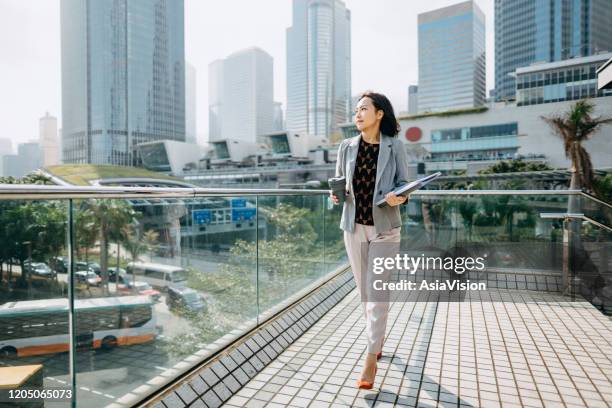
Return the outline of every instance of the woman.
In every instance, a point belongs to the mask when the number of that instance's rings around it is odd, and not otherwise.
[[[357,382],[358,388],[371,389],[375,378],[377,360],[381,357],[388,314],[389,302],[373,293],[372,284],[373,279],[388,278],[390,271],[385,271],[383,276],[372,274],[372,257],[394,257],[399,250],[401,220],[398,206],[407,202],[407,197],[397,196],[391,190],[408,182],[408,170],[406,153],[403,144],[397,137],[399,127],[391,103],[384,95],[367,91],[360,98],[356,107],[354,119],[359,135],[343,141],[339,147],[336,169],[336,177],[344,176],[346,180],[346,193],[340,227],[344,232],[345,245],[356,283],[359,290],[366,320],[366,329],[368,340],[368,348],[361,377]],[[382,208],[374,204],[383,198],[388,205]],[[337,205],[340,199],[332,193],[331,198]]]

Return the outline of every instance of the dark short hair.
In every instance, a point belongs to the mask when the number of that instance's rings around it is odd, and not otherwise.
[[[390,136],[397,136],[400,130],[400,126],[395,116],[392,104],[386,96],[382,94],[369,91],[362,93],[358,100],[359,101],[365,97],[367,97],[371,99],[376,110],[382,110],[384,114],[380,126],[381,133]]]

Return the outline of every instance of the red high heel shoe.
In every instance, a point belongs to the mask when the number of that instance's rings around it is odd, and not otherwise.
[[[370,382],[363,380],[359,379],[358,381],[357,379],[357,387],[360,389],[372,389],[373,387],[374,381]],[[375,371],[374,378],[375,379],[377,368],[378,367],[375,367]]]
[[[382,351],[380,352],[378,352],[376,356],[377,360],[380,360],[382,356]]]

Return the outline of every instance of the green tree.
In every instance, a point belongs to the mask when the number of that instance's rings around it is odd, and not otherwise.
[[[594,109],[594,105],[589,99],[577,101],[565,114],[559,115],[554,115],[542,118],[551,128],[553,132],[562,138],[566,156],[571,162],[571,174],[570,189],[580,189],[585,188],[590,190],[592,188],[593,174],[592,164],[589,153],[585,149],[582,144],[596,134],[599,129],[604,125],[612,123],[612,117],[592,116]]]
[[[137,218],[137,213],[125,200],[91,199],[83,202],[83,206],[81,210],[89,213],[85,218],[93,217],[98,228],[99,233],[98,237],[100,245],[100,265],[102,282],[108,294],[108,251],[109,241],[112,236],[116,236],[118,230],[123,226],[133,223]]]

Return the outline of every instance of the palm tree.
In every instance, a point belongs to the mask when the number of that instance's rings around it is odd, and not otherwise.
[[[582,143],[592,137],[599,129],[603,125],[612,123],[612,117],[593,117],[594,104],[590,100],[587,99],[576,102],[564,115],[554,115],[542,118],[552,129],[556,133],[563,139],[566,157],[572,161],[571,174],[570,189],[592,189],[592,182],[593,178],[592,163],[589,154],[582,145]]]
[[[132,223],[137,217],[137,213],[126,201],[120,200],[114,200],[99,199],[95,200],[87,200],[85,209],[92,213],[99,229],[100,255],[100,265],[102,282],[107,294],[108,292],[108,253],[109,239],[114,235],[113,231],[122,228],[122,226]]]
[[[593,170],[590,155],[582,145],[583,142],[589,139],[598,131],[601,126],[612,123],[612,117],[593,117],[594,104],[586,98],[577,102],[563,115],[554,115],[542,118],[552,129],[559,136],[563,139],[566,157],[571,160],[571,169],[570,190],[582,189],[593,190]],[[584,256],[585,252],[581,245],[579,220],[568,221],[569,241],[568,246],[564,246],[563,263],[563,278],[564,294],[573,293],[575,289],[570,280],[570,268],[572,269],[571,274],[575,273],[575,267],[578,256]],[[578,196],[571,195],[568,201],[568,213],[580,213],[580,201]]]

